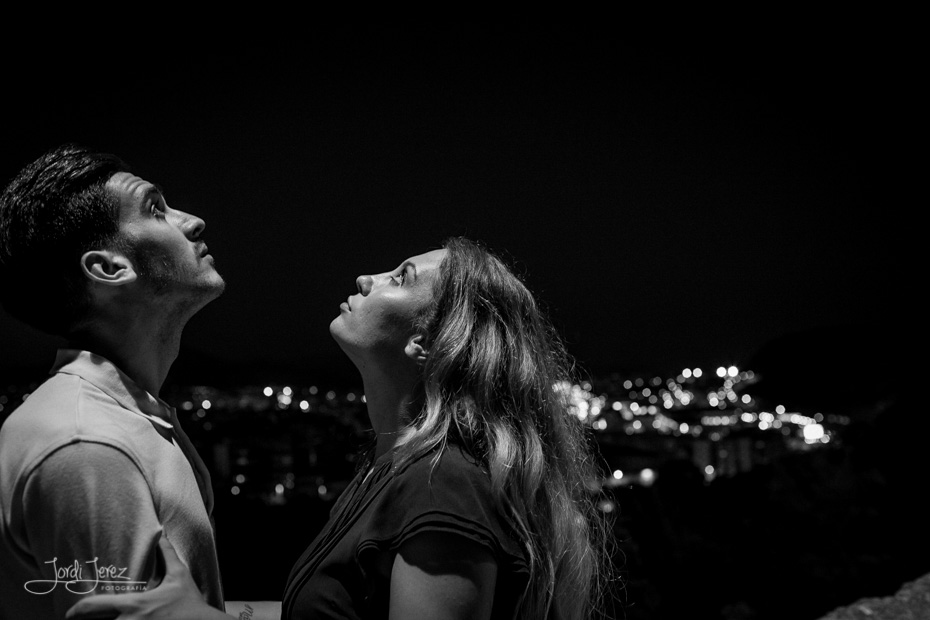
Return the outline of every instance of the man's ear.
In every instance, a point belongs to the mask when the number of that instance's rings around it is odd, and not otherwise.
[[[425,340],[425,336],[418,334],[409,338],[405,348],[405,353],[408,357],[416,362],[418,366],[422,366],[426,362],[428,355],[428,351],[423,345]]]
[[[80,262],[82,270],[86,277],[93,282],[110,286],[118,286],[134,282],[138,276],[131,262],[124,254],[109,250],[93,250],[83,254]]]

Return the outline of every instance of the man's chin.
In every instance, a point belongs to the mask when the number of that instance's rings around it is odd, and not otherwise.
[[[225,292],[226,284],[221,278],[218,283],[213,284],[204,291],[204,305],[213,301],[221,296]]]
[[[217,279],[218,281],[215,286],[216,292],[214,297],[219,297],[225,292],[226,286],[226,282],[222,277],[217,274]]]
[[[187,291],[183,294],[188,300],[196,308],[195,312],[198,311],[208,304],[221,296],[224,292],[226,287],[226,283],[219,275],[206,281],[202,281],[193,286],[187,288]]]

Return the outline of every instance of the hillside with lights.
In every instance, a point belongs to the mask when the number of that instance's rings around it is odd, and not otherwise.
[[[622,373],[556,386],[578,423],[585,426],[600,455],[602,476],[588,485],[603,515],[612,522],[618,541],[614,560],[623,585],[620,617],[630,620],[688,617],[814,620],[863,596],[883,597],[929,571],[921,550],[930,543],[924,533],[928,510],[919,499],[924,477],[912,461],[928,423],[900,401],[883,374],[844,383],[826,381],[829,375],[809,373],[803,379],[835,397],[779,400],[761,372],[733,366],[686,368],[671,376]],[[180,420],[211,471],[216,497],[217,537],[225,589],[244,599],[277,599],[292,562],[325,523],[333,503],[356,471],[358,456],[370,440],[364,394],[324,384],[270,383],[237,386],[177,385],[161,395],[176,406]],[[35,382],[0,388],[0,422],[38,386]],[[789,583],[792,595],[784,599],[773,592]]]

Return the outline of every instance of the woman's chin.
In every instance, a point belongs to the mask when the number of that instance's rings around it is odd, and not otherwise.
[[[361,361],[363,357],[360,350],[351,343],[345,336],[342,326],[338,325],[338,317],[330,324],[330,331],[331,335],[345,355],[352,361],[354,365],[360,369],[362,368]]]

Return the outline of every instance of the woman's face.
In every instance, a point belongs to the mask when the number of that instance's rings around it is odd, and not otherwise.
[[[357,292],[340,305],[340,314],[331,322],[330,331],[343,350],[357,363],[381,359],[391,361],[403,354],[410,338],[414,336],[413,323],[418,312],[431,302],[432,296],[432,283],[447,252],[443,249],[411,257],[404,261],[394,270],[380,274],[359,276],[356,281]]]

